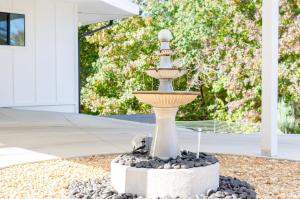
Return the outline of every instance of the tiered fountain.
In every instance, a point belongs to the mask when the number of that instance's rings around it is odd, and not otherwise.
[[[111,177],[105,177],[102,179],[97,179],[85,181],[75,181],[69,185],[70,199],[84,198],[131,199],[219,199],[256,199],[256,193],[253,187],[248,183],[232,177],[219,176],[219,165],[218,161],[214,156],[203,153],[195,153],[184,151],[179,152],[177,141],[177,135],[175,125],[175,117],[179,106],[186,104],[192,101],[197,97],[198,93],[194,92],[187,92],[173,91],[172,84],[172,80],[183,75],[186,71],[172,68],[171,57],[172,52],[169,46],[169,42],[172,36],[169,30],[162,30],[159,34],[159,39],[161,42],[160,54],[161,58],[160,65],[157,69],[153,69],[147,70],[147,74],[160,80],[159,91],[137,92],[133,93],[140,101],[152,105],[156,116],[156,129],[153,136],[152,146],[143,144],[139,149],[132,152],[120,155],[111,162]]]
[[[217,161],[210,164],[206,164],[196,167],[192,166],[184,169],[171,169],[143,168],[139,168],[122,164],[114,160],[111,165],[111,180],[113,188],[120,193],[133,193],[147,198],[170,197],[174,198],[176,197],[187,198],[206,193],[208,189],[217,189],[219,185],[219,164]],[[152,105],[156,116],[156,129],[154,133],[151,149],[149,154],[151,158],[166,161],[174,159],[181,153],[179,153],[175,121],[175,117],[179,106],[187,104],[193,101],[197,96],[198,92],[192,92],[174,91],[172,85],[172,80],[186,74],[185,70],[173,68],[171,60],[172,51],[170,48],[169,43],[172,38],[171,32],[167,30],[161,30],[158,36],[161,43],[160,54],[160,64],[158,68],[146,70],[148,75],[159,80],[160,84],[158,91],[142,91],[134,92],[134,95],[142,102]]]

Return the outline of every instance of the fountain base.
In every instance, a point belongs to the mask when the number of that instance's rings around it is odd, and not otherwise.
[[[201,167],[197,167],[186,169],[163,169],[141,168],[137,168],[119,164],[112,161],[111,166],[111,183],[115,190],[120,193],[133,193],[148,198],[155,198],[168,196],[169,197],[175,198],[179,196],[182,198],[188,198],[197,195],[206,194],[209,189],[217,190],[219,186],[219,163]]]

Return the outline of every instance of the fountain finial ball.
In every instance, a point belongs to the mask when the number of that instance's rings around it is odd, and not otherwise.
[[[169,42],[172,38],[172,33],[167,29],[163,29],[158,33],[158,37],[161,42]]]

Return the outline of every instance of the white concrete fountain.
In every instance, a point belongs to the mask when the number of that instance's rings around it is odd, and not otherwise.
[[[158,68],[152,69],[147,70],[146,73],[150,76],[154,78],[159,79],[160,83],[158,91],[146,91],[134,92],[134,95],[142,102],[152,105],[156,116],[156,130],[154,134],[153,139],[150,155],[154,157],[158,157],[163,159],[167,159],[171,157],[175,158],[178,154],[178,148],[176,131],[175,124],[175,120],[176,114],[180,105],[184,105],[190,103],[197,97],[198,93],[196,92],[190,92],[174,91],[172,85],[172,80],[181,76],[187,72],[185,70],[177,69],[172,67],[171,57],[172,51],[170,48],[169,43],[172,38],[172,33],[168,30],[160,30],[158,37],[161,43],[160,52],[160,64]]]
[[[160,52],[160,64],[158,68],[146,70],[148,75],[159,80],[160,84],[158,91],[139,91],[133,93],[139,101],[152,105],[156,116],[156,128],[154,134],[150,152],[150,156],[165,159],[174,158],[179,154],[178,141],[175,122],[175,117],[179,106],[187,104],[191,102],[198,96],[199,92],[174,91],[172,85],[172,80],[186,74],[185,70],[173,68],[171,60],[172,51],[170,48],[169,43],[172,38],[172,33],[168,30],[160,30],[158,37],[161,43]],[[119,193],[134,193],[149,198],[166,197],[175,197],[179,196],[183,198],[188,198],[199,194],[203,194],[209,189],[217,189],[219,185],[219,163],[206,166],[187,169],[164,169],[138,168],[127,166],[112,162],[111,167],[111,175],[112,185]]]

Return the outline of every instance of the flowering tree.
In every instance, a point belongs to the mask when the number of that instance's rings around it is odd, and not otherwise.
[[[148,90],[157,89],[158,82],[145,75],[145,69],[156,66],[158,62],[158,57],[155,53],[159,47],[156,35],[161,28],[168,28],[175,34],[171,46],[175,51],[174,66],[187,69],[188,73],[174,82],[175,90],[195,90],[201,92],[201,96],[192,103],[180,108],[178,118],[185,120],[213,119],[230,120],[240,120],[256,122],[260,121],[261,100],[261,0],[176,0],[162,1],[152,0],[138,1],[143,11],[143,16],[132,17],[118,22],[111,28],[88,38],[84,45],[97,51],[99,56],[96,62],[90,64],[87,58],[82,60],[84,65],[90,66],[92,73],[86,74],[85,84],[82,90],[82,106],[84,111],[95,114],[113,114],[146,113],[152,112],[150,107],[137,101],[131,93],[135,90]],[[280,53],[280,65],[279,86],[280,96],[291,102],[298,102],[300,98],[300,69],[299,65],[300,55],[300,33],[299,0],[281,0]],[[94,29],[95,25],[87,28]]]

